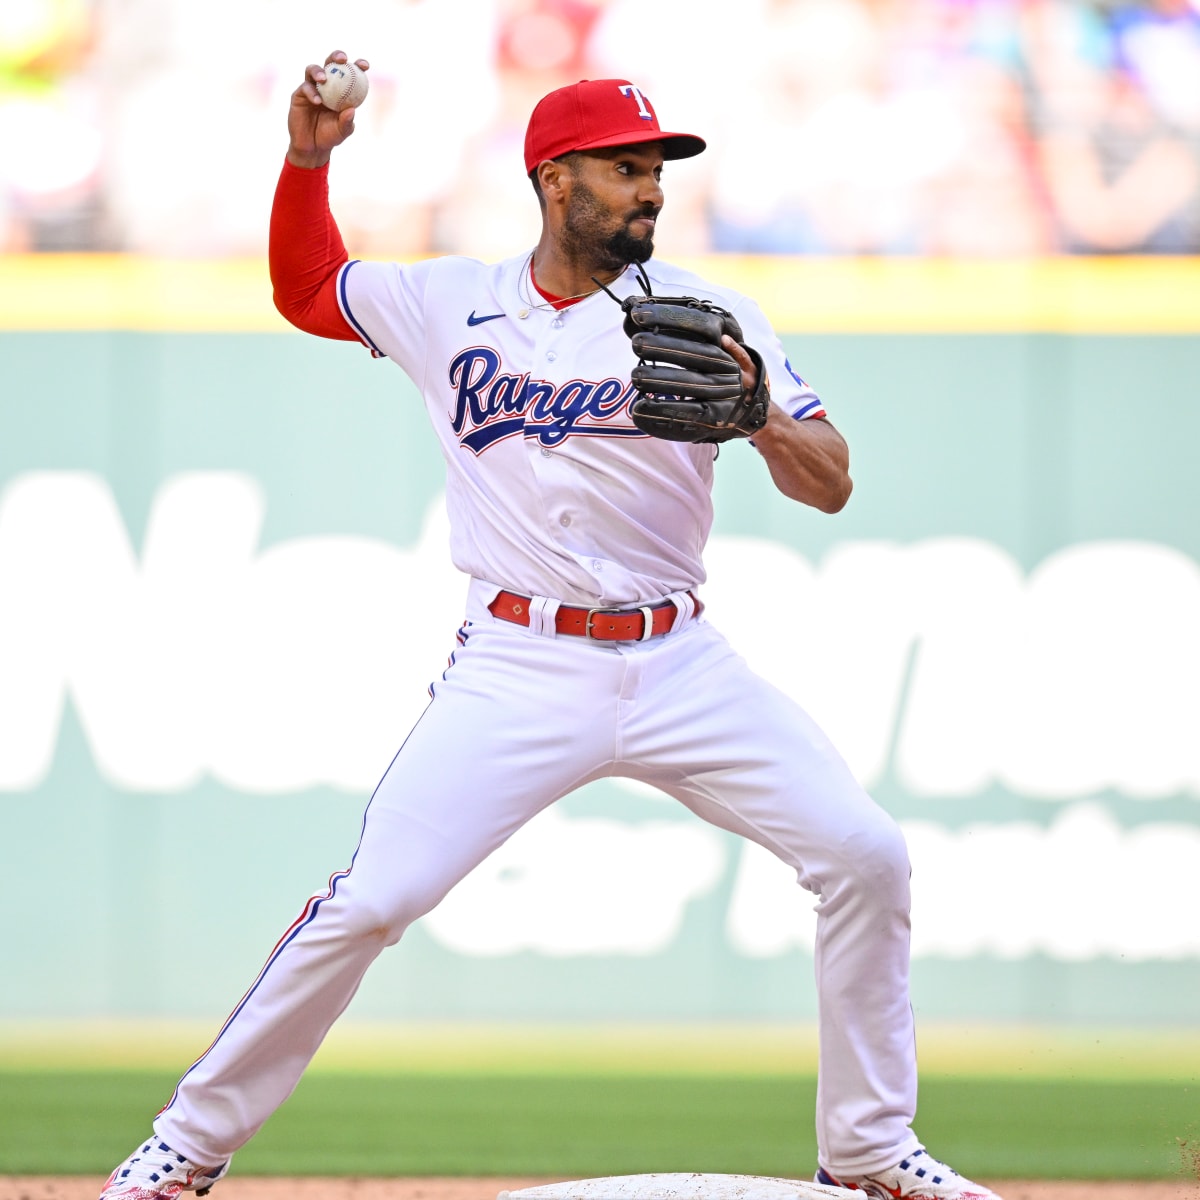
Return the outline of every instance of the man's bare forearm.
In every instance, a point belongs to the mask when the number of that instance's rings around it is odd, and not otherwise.
[[[754,445],[763,458],[778,490],[790,498],[828,513],[836,513],[845,506],[853,486],[849,473],[849,454],[847,444],[833,425],[823,418],[796,420],[773,404],[766,426],[753,437]]]

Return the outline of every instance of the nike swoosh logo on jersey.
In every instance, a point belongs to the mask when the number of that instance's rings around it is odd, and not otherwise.
[[[503,312],[476,317],[474,309],[467,319],[467,324],[471,327],[506,316]]]

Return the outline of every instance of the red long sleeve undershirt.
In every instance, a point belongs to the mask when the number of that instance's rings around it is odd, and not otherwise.
[[[328,338],[353,341],[360,340],[342,314],[337,299],[336,276],[348,255],[328,204],[328,166],[312,169],[296,168],[285,160],[274,196],[269,231],[269,265],[276,309],[293,325],[306,332]]]

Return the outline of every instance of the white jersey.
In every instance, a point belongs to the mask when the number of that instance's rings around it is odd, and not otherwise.
[[[701,556],[712,524],[713,445],[670,442],[645,435],[630,420],[632,351],[619,306],[602,291],[557,312],[531,286],[528,254],[491,265],[460,257],[442,257],[407,265],[353,261],[343,266],[337,285],[344,316],[370,350],[399,364],[420,389],[447,463],[447,496],[453,564],[474,578],[524,593],[588,606],[639,605],[698,586],[706,578]],[[697,296],[730,309],[766,365],[775,402],[798,419],[824,415],[820,399],[793,370],[764,314],[752,300],[667,264],[652,262],[645,265],[655,294]],[[633,267],[609,287],[620,298],[641,290]]]

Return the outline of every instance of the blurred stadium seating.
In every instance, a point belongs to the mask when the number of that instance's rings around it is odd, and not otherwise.
[[[335,210],[353,251],[366,257],[460,251],[487,257],[515,252],[532,239],[537,213],[519,163],[524,121],[538,95],[581,77],[630,76],[653,97],[664,123],[703,134],[711,151],[693,163],[671,165],[661,252],[1017,258],[1050,254],[1192,254],[1200,252],[1200,0],[741,0],[735,7],[702,0],[359,0],[335,16],[313,0],[10,0],[0,7],[0,108],[8,145],[0,165],[0,251],[121,251],[163,256],[220,257],[262,254],[273,181],[285,146],[285,101],[305,64],[336,46],[372,59],[372,93],[333,177]]]

